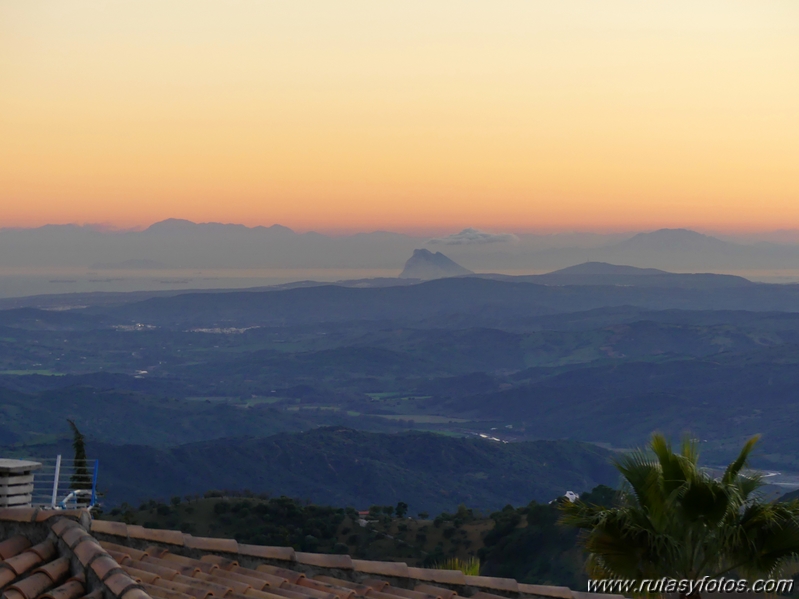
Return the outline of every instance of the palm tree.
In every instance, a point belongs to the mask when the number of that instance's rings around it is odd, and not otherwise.
[[[799,502],[767,503],[761,501],[757,491],[763,484],[759,474],[741,474],[759,437],[748,440],[736,460],[731,463],[720,478],[715,478],[699,467],[697,446],[694,441],[683,441],[680,453],[675,453],[664,435],[654,434],[650,444],[651,452],[639,450],[625,455],[614,463],[625,479],[613,508],[589,505],[584,502],[564,503],[562,522],[585,530],[584,544],[589,555],[587,565],[588,573],[595,579],[620,578],[638,580],[667,578],[697,580],[707,575],[710,579],[732,574],[747,577],[775,576],[788,560],[799,556]]]

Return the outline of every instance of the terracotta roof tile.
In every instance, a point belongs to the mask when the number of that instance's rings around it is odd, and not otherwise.
[[[242,555],[267,559],[273,559],[291,561],[295,561],[295,550],[290,547],[261,546],[244,544],[239,544],[239,553]]]
[[[0,559],[4,560],[17,555],[31,546],[31,542],[25,537],[21,535],[18,535],[0,542]]]
[[[3,595],[4,599],[26,599],[24,595],[19,591],[15,589],[9,588],[4,591]]]
[[[317,575],[313,577],[316,580],[327,583],[344,587],[353,590],[358,595],[364,595],[370,591],[374,590],[373,588],[366,585],[343,580],[337,579],[329,576],[321,575]]]
[[[239,551],[238,543],[233,539],[227,539],[200,537],[195,537],[184,533],[183,540],[186,547],[209,551],[231,553],[237,554]]]
[[[251,588],[262,590],[269,585],[268,581],[258,577],[220,569],[218,569],[211,575],[214,579],[235,581],[241,584],[244,584]],[[248,573],[256,574],[255,570],[250,570],[242,568],[239,570],[247,570]],[[234,588],[234,591],[239,592],[243,592],[238,590]]]
[[[414,590],[418,592],[422,592],[430,595],[439,597],[442,599],[452,599],[453,596],[458,594],[456,592],[449,589],[444,588],[426,584],[420,584],[415,586]]]
[[[230,572],[257,579],[263,582],[265,586],[274,587],[279,587],[288,582],[296,583],[299,579],[304,577],[303,575],[293,576],[281,576],[258,570],[236,566],[231,569]]]
[[[159,599],[193,599],[192,597],[184,593],[164,588],[164,587],[142,583],[141,586],[144,591],[152,597]]]
[[[200,558],[200,561],[215,564],[221,569],[230,570],[235,567],[239,566],[239,562],[234,560],[211,554],[205,555]]]
[[[44,573],[50,578],[53,583],[57,583],[68,578],[70,568],[69,559],[68,557],[61,557],[42,566],[36,569],[34,573]]]
[[[355,571],[386,576],[403,577],[409,577],[407,563],[401,562],[387,562],[364,560],[352,560],[353,567]]]
[[[0,508],[0,520],[19,522],[31,522],[35,520],[36,513],[38,512],[38,508],[12,507],[8,507],[4,508]]]
[[[195,587],[207,590],[217,596],[223,597],[233,591],[233,585],[225,581],[222,583],[208,580],[201,577],[210,575],[199,572],[193,577],[179,575],[173,579],[173,581]]]
[[[57,517],[73,519],[73,520],[80,521],[87,515],[91,517],[90,511],[85,508],[80,508],[78,509],[52,510],[41,510],[40,513],[44,512],[50,515],[50,517]]]
[[[153,545],[152,545],[145,548],[144,553],[148,556],[156,558],[160,558],[165,554],[169,553],[169,550],[165,548]]]
[[[213,594],[210,590],[201,588],[198,586],[162,579],[158,579],[153,586],[159,587],[170,590],[176,591],[197,599],[204,599]]]
[[[209,573],[219,569],[217,565],[191,558],[167,552],[161,556],[161,560],[167,563],[163,564],[168,567],[175,567],[168,564],[175,564],[194,569],[198,569],[202,572]]]
[[[83,540],[92,538],[90,534],[78,525],[78,526],[65,530],[61,536],[61,539],[72,549]]]
[[[259,591],[255,591],[258,595],[246,595],[238,593],[233,593],[229,595],[226,599],[283,599],[282,596],[273,594],[269,592]]]
[[[101,581],[108,577],[110,573],[119,568],[120,566],[118,562],[109,556],[102,556],[92,561],[90,568]]]
[[[61,510],[37,509],[32,519],[33,522],[44,522],[52,518],[58,517],[62,517]]]
[[[279,588],[273,588],[268,592],[274,592],[280,594],[280,591],[287,591],[303,595],[312,597],[316,599],[335,599],[336,595],[332,593],[306,587],[299,584],[286,583]],[[299,583],[303,582],[304,578],[297,582]]]
[[[366,578],[361,582],[365,585],[377,591],[382,591],[387,585],[388,587],[388,582],[383,580],[371,578]]]
[[[386,586],[381,592],[387,595],[395,597],[402,597],[408,599],[438,599],[439,595],[432,595],[422,592],[389,586]]]
[[[50,576],[43,572],[36,572],[11,585],[10,588],[19,592],[27,599],[34,599],[44,592],[53,587],[54,583]]]
[[[163,578],[170,580],[181,573],[177,569],[162,566],[157,564],[151,563],[144,559],[143,560],[131,562],[131,566],[135,567],[141,570],[151,572],[158,575]]]
[[[5,565],[0,563],[0,587],[1,589],[18,577],[15,572],[11,568],[3,566]]]
[[[114,551],[119,553],[128,555],[131,559],[138,560],[142,558],[146,553],[142,551],[117,544],[104,541],[99,541],[100,546],[109,551]]]
[[[298,563],[320,567],[344,569],[353,569],[353,561],[349,555],[327,554],[295,552],[295,558]]]
[[[308,578],[305,578],[298,581],[297,585],[311,589],[332,594],[341,599],[350,599],[355,593],[352,589]]]
[[[560,599],[573,599],[572,590],[567,587],[543,585],[537,585],[518,583],[519,592],[524,594],[545,596],[548,597],[554,597]]]
[[[262,591],[258,591],[253,589],[246,594],[233,593],[226,599],[284,599],[284,596],[274,593],[269,589]]]
[[[161,577],[157,574],[143,570],[128,566],[122,566],[122,569],[131,577],[138,582],[145,582],[151,584]]]
[[[273,566],[268,564],[263,564],[256,567],[256,571],[268,574],[286,579],[289,582],[295,584],[299,579],[304,577],[304,574],[296,571],[285,568]]]
[[[68,518],[76,520],[79,520],[85,512],[84,510],[62,510],[40,509],[36,511],[33,521],[38,522],[44,522],[54,518]]]
[[[471,596],[471,598],[478,599],[507,599],[502,596],[484,592],[480,591]]]
[[[144,527],[139,525],[135,525],[129,524],[127,526],[128,538],[135,538],[139,539],[143,538],[144,531]]]
[[[398,599],[399,596],[390,593],[392,587],[386,586],[383,591],[379,591],[373,590],[369,591],[366,596],[370,599]]]
[[[39,597],[39,599],[76,599],[83,596],[85,593],[85,587],[84,583],[78,580],[71,580],[51,590],[45,594]]]
[[[131,538],[135,538],[149,541],[181,546],[184,544],[184,535],[179,531],[170,530],[152,529],[128,525],[128,534]]]
[[[422,581],[431,581],[445,584],[464,585],[466,581],[465,576],[462,572],[453,570],[434,569],[430,569],[409,567],[409,577]]]
[[[106,534],[125,537],[128,537],[127,524],[120,522],[106,521],[100,520],[93,520],[91,526],[91,533]]]
[[[134,589],[130,589],[124,593],[120,599],[151,599],[146,592],[141,589],[135,588]]]
[[[111,550],[106,550],[109,556],[120,565],[124,565],[133,561],[129,555],[121,553]]]
[[[93,537],[89,537],[73,547],[73,551],[83,566],[88,566],[95,560],[103,556],[108,556],[108,554]]]
[[[175,562],[149,556],[144,556],[137,564],[147,564],[174,571],[179,575],[193,576],[196,572],[200,571],[199,568],[180,564]],[[175,576],[163,576],[167,578],[171,579]]]
[[[489,577],[481,576],[470,576],[465,576],[467,585],[511,592],[518,592],[518,582],[514,579]]]
[[[215,595],[226,595],[231,592],[244,592],[253,587],[249,584],[200,572],[198,572],[192,577],[177,577],[174,579],[192,585],[200,585],[204,588],[208,588]]]
[[[54,557],[57,552],[57,548],[54,542],[48,539],[29,548],[27,551],[32,552],[39,556],[44,561],[48,561]]]
[[[60,537],[63,535],[66,530],[77,527],[81,527],[79,523],[69,518],[61,518],[54,522],[51,526],[51,528],[56,535]]]
[[[115,596],[119,597],[126,591],[131,588],[135,588],[139,585],[130,576],[121,570],[113,573],[103,581],[106,586]]]
[[[36,567],[45,561],[35,552],[31,550],[28,550],[5,561],[4,564],[7,566],[18,576]]]
[[[300,593],[282,588],[275,588],[273,587],[263,591],[258,591],[254,589],[248,590],[245,596],[251,599],[273,599],[277,598],[298,599],[312,599],[310,595]]]

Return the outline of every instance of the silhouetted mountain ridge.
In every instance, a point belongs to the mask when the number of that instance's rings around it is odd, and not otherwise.
[[[590,261],[579,264],[554,271],[546,274],[550,275],[636,275],[643,276],[673,274],[662,270],[650,268],[640,268],[624,265],[619,265],[602,262],[592,262]]]
[[[426,249],[416,249],[410,259],[406,262],[403,270],[398,278],[409,279],[429,280],[448,277],[469,275],[474,273],[456,263],[440,252],[433,253]]]
[[[593,286],[604,285],[649,287],[672,288],[723,288],[740,287],[752,285],[751,281],[739,276],[710,273],[674,273],[652,268],[639,268],[631,266],[611,264],[603,262],[587,262],[541,275],[522,277],[525,281],[550,285],[589,285]]]

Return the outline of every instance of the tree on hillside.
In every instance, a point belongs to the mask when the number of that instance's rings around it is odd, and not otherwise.
[[[92,484],[85,447],[85,439],[83,435],[79,430],[73,420],[69,419],[67,420],[72,431],[73,437],[72,445],[74,453],[73,472],[70,478],[70,488],[74,490],[88,490],[92,488]],[[90,502],[89,498],[78,498],[78,504],[86,504]]]
[[[613,507],[600,506],[581,500],[561,504],[562,522],[585,530],[584,544],[589,554],[587,568],[593,578],[624,578],[637,580],[666,578],[698,580],[705,576],[712,579],[733,574],[746,577],[776,576],[788,560],[799,556],[799,502],[775,504],[762,502],[756,492],[763,484],[759,474],[742,474],[758,437],[749,440],[721,477],[715,478],[698,466],[697,443],[686,439],[676,454],[664,436],[656,433],[651,439],[650,452],[638,450],[619,459],[616,464],[625,481]],[[676,588],[682,596],[689,596],[688,588]],[[700,594],[695,588],[690,596],[698,598]]]
[[[407,503],[400,501],[395,508],[395,512],[398,518],[404,518],[408,511],[409,507]]]

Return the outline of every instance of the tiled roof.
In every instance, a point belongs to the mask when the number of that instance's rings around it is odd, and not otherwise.
[[[27,508],[0,508],[0,599],[457,599],[462,596],[477,599],[608,599],[612,597],[572,592],[569,588],[523,584],[511,579],[466,575],[458,571],[418,568],[399,562],[384,562],[353,559],[349,556],[295,552],[292,548],[246,545],[233,540],[196,537],[176,531],[158,530],[114,522],[92,520],[86,510],[49,511]]]
[[[125,573],[89,532],[91,518],[86,510],[43,510],[27,508],[0,508],[0,587],[3,599],[106,599],[113,597],[120,599],[150,599],[136,580]]]
[[[175,531],[151,529],[120,523],[94,520],[91,529],[103,548],[117,560],[128,574],[140,580],[143,588],[156,599],[205,599],[211,596],[235,599],[414,599],[456,599],[460,596],[478,599],[523,599],[527,598],[578,599],[578,595],[566,587],[523,584],[513,579],[466,575],[459,571],[410,567],[402,562],[386,562],[354,559],[347,555],[298,552],[289,547],[272,547],[243,544],[231,539],[202,538]],[[617,596],[580,593],[579,599],[606,599]]]

